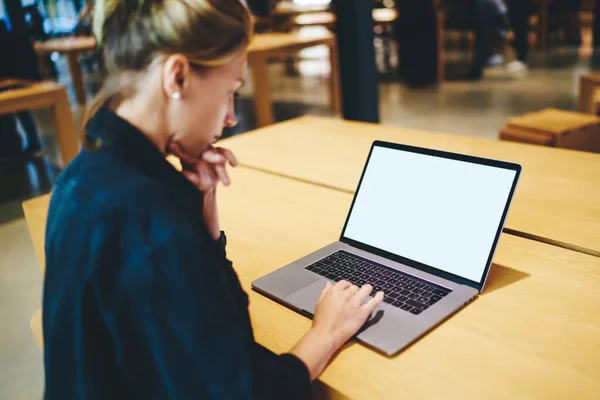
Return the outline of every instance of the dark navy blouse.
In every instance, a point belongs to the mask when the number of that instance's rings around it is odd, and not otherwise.
[[[202,198],[201,193],[166,161],[163,154],[136,128],[107,109],[100,109],[88,125],[87,136],[99,144],[98,150],[84,151],[64,170],[53,191],[46,230],[46,272],[43,301],[46,385],[45,398],[49,400],[87,399],[291,399],[311,397],[310,380],[306,366],[292,354],[276,355],[255,343],[248,312],[248,300],[226,255],[224,240],[214,241],[202,219]]]

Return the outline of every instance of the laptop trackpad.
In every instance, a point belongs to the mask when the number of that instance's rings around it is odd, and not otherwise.
[[[329,280],[322,278],[284,298],[285,301],[313,315],[315,311],[316,305],[322,291],[325,288],[326,284]]]

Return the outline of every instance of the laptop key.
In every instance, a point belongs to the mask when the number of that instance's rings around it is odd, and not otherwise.
[[[433,293],[439,296],[444,297],[449,293],[448,291],[444,291],[439,289],[435,289],[434,291],[433,289]]]
[[[405,302],[408,298],[408,297],[400,295],[401,296],[399,296],[395,299],[398,301]]]
[[[433,301],[437,301],[436,302],[440,300],[442,298],[441,296],[433,295],[429,298]]]
[[[411,285],[407,285],[406,284],[405,289],[411,291],[415,289],[415,287]]]
[[[392,305],[397,307],[401,307],[404,303],[401,301],[397,300],[393,302]]]
[[[391,304],[395,301],[396,301],[395,299],[389,296],[387,296],[382,300],[386,303]]]
[[[413,308],[409,305],[405,304],[402,307],[401,305],[401,309],[407,311],[413,310],[411,309]]]
[[[423,310],[427,309],[429,306],[426,305],[417,301],[410,299],[408,299],[405,303],[416,308]]]
[[[415,315],[418,315],[423,311],[417,308],[412,308],[414,309],[409,310],[409,312]]]
[[[417,289],[419,288],[412,290],[412,292],[418,294],[422,294],[423,292],[423,290],[421,289]]]
[[[413,285],[418,288],[423,288],[425,285],[426,284],[419,282],[417,282]]]
[[[420,297],[416,300],[424,304],[428,304],[426,303],[430,300],[426,297]]]
[[[400,294],[404,296],[408,296],[411,292],[407,290],[402,290],[401,289]]]
[[[420,296],[417,294],[413,293],[409,293],[407,297],[410,299],[416,299]]]

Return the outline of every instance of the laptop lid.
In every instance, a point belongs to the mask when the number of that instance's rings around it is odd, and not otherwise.
[[[481,291],[485,282],[522,167],[517,164],[385,142],[375,141],[372,146],[343,230],[340,240],[356,247],[452,281],[473,287]]]

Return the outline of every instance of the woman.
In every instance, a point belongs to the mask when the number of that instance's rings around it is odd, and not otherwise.
[[[245,80],[246,50],[252,31],[250,14],[239,0],[97,0],[94,23],[97,37],[103,43],[109,78],[92,105],[85,138],[86,149],[65,169],[53,192],[46,231],[46,273],[43,315],[45,345],[46,399],[222,399],[267,398],[285,399],[310,397],[310,381],[316,379],[336,352],[363,324],[382,298],[381,292],[367,301],[371,287],[357,288],[344,281],[325,288],[317,307],[312,328],[288,354],[277,356],[254,342],[247,306],[249,302],[225,253],[225,237],[220,232],[216,201],[217,183],[230,184],[225,164],[236,165],[232,152],[214,146],[223,128],[235,125],[234,96]],[[180,157],[185,168],[181,175],[164,158],[170,152]]]

